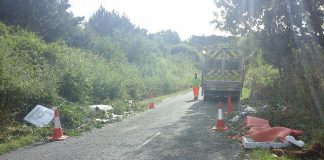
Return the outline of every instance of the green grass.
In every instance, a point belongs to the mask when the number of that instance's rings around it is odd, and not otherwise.
[[[34,132],[26,135],[20,136],[17,138],[12,140],[8,140],[7,142],[0,144],[0,155],[8,152],[31,144],[40,140],[42,139],[39,137],[45,137],[50,134],[51,131],[47,128],[33,128]],[[192,89],[188,89],[174,93],[156,97],[154,99],[154,103],[158,103],[164,100],[164,99],[178,95],[189,92]],[[78,136],[82,133],[81,132],[74,130],[66,130],[66,132],[65,134],[69,136]],[[150,101],[151,100],[147,99],[139,102],[137,102],[145,108],[147,109],[146,105],[147,106],[149,105]]]
[[[39,141],[39,137],[37,136],[31,135],[28,135],[20,137],[18,139],[12,140],[2,144],[0,144],[0,155],[10,151],[24,146],[29,145],[37,141],[38,139]]]
[[[274,154],[272,154],[269,150],[265,149],[255,149],[257,150],[253,150],[251,154],[251,159],[254,160],[294,160],[292,159],[291,159],[285,156],[281,157],[275,157]]]

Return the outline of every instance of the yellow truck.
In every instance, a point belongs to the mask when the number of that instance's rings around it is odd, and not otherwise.
[[[208,51],[204,51],[204,62],[202,76],[202,95],[204,96],[204,100],[210,100],[218,98],[226,98],[231,95],[233,101],[239,101],[241,94],[243,85],[243,81],[244,77],[243,78],[244,65],[243,52],[241,49],[231,48],[219,48],[217,49],[208,49]]]

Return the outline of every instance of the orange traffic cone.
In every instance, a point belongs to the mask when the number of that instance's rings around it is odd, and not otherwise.
[[[154,105],[153,99],[154,97],[152,92],[151,92],[149,97],[150,99],[149,109],[154,109],[155,107],[155,103]]]
[[[59,118],[59,114],[57,108],[53,109],[55,110],[54,115],[54,121],[53,134],[51,138],[50,136],[48,140],[53,141],[59,141],[64,140],[68,138],[68,136],[63,135],[63,130],[62,132],[61,124]]]
[[[228,104],[227,113],[232,113],[233,111],[233,107],[232,103],[231,96],[228,96]]]
[[[223,106],[221,102],[219,102],[217,106],[218,110],[218,119],[216,121],[215,126],[211,129],[219,131],[224,131],[228,130],[228,127],[225,126],[225,123],[223,119],[223,110],[222,112]]]

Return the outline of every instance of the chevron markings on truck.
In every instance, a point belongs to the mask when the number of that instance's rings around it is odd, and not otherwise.
[[[213,50],[209,51],[208,56],[212,58],[218,59],[225,58],[236,58],[241,56],[240,52],[239,50],[231,49],[215,49],[217,50]]]
[[[228,70],[223,72],[223,73],[219,70],[212,70],[208,72],[207,71],[206,78],[208,80],[228,80],[239,81],[241,77],[241,72],[238,70]]]

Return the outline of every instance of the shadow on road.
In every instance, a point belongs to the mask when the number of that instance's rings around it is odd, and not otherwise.
[[[192,100],[183,101],[189,103],[193,102],[197,102],[197,100],[191,99]]]
[[[198,101],[188,108],[184,117],[172,125],[166,126],[162,129],[162,135],[158,141],[162,142],[159,147],[153,149],[156,151],[152,152],[151,153],[150,157],[156,157],[156,159],[225,159],[239,159],[238,155],[240,150],[239,143],[231,141],[225,138],[223,132],[215,132],[212,128],[215,124],[217,116],[216,102]],[[153,145],[158,145],[156,144],[150,144],[154,147]],[[158,155],[155,153],[159,153]]]

